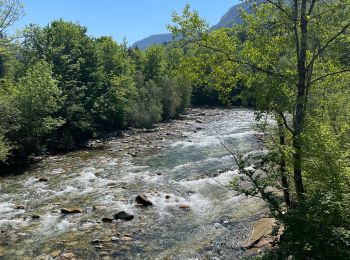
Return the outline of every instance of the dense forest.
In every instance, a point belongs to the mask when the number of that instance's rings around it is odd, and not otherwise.
[[[284,229],[277,247],[264,257],[271,259],[350,259],[350,14],[350,1],[340,0],[327,1],[307,0],[267,1],[250,1],[250,9],[241,11],[242,23],[229,28],[211,30],[205,20],[187,5],[182,15],[173,12],[173,23],[167,27],[177,41],[164,45],[154,45],[143,51],[136,48],[129,48],[127,43],[117,43],[110,37],[91,37],[83,25],[62,20],[57,20],[44,27],[29,25],[20,35],[6,36],[6,30],[22,16],[22,5],[17,1],[2,1],[0,17],[1,44],[0,51],[0,159],[3,167],[19,159],[24,160],[32,155],[72,150],[101,135],[129,127],[150,128],[156,123],[178,117],[189,105],[243,105],[254,108],[259,129],[264,133],[265,146],[259,154],[242,155],[231,147],[225,147],[233,157],[241,174],[231,182],[230,188],[250,196],[258,196],[268,203],[271,213]]]

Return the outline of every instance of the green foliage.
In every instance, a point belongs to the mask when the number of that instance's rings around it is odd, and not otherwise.
[[[57,86],[56,82],[52,77],[52,73],[49,64],[41,60],[29,68],[25,76],[20,78],[12,95],[11,100],[13,105],[19,112],[20,117],[18,130],[9,134],[20,150],[26,154],[42,150],[46,137],[64,123],[64,120],[54,115],[61,107],[63,100],[61,96],[62,93]]]
[[[91,138],[103,135],[107,132],[121,129],[131,126],[148,128],[161,121],[176,117],[189,105],[192,90],[191,83],[186,76],[182,75],[179,68],[185,54],[183,49],[175,45],[169,46],[153,46],[145,51],[127,49],[127,43],[118,44],[110,37],[92,38],[87,33],[87,28],[78,24],[59,19],[44,27],[29,25],[23,32],[23,39],[17,49],[4,44],[0,46],[0,118],[3,123],[0,127],[0,162],[12,155],[14,159],[19,156],[23,157],[48,151],[52,152],[77,148]],[[0,19],[6,19],[6,13],[13,10],[13,18],[19,17],[22,9],[18,1],[3,1],[0,5]],[[2,43],[9,43],[11,39],[4,38]],[[10,3],[14,4],[12,9]]]
[[[165,65],[166,67],[164,48],[161,46],[153,45],[146,50],[145,53],[142,69],[142,71],[146,81],[151,80],[156,80],[160,77],[165,73]]]
[[[167,120],[176,116],[178,111],[181,104],[181,98],[180,93],[179,86],[176,81],[165,76],[163,76],[158,80],[158,84],[160,87],[162,91],[161,95],[162,97],[161,104],[162,102],[163,112],[163,116],[162,116],[164,120]]]
[[[272,0],[261,3],[251,0],[253,13],[241,12],[243,23],[232,28],[209,31],[205,21],[200,18],[197,12],[191,12],[189,6],[185,7],[183,15],[173,14],[174,25],[169,26],[175,37],[179,35],[183,36],[182,42],[192,51],[182,63],[184,73],[197,84],[215,87],[222,99],[230,100],[231,91],[243,86],[241,93],[243,100],[248,100],[251,96],[257,111],[257,119],[263,119],[266,114],[277,121],[275,129],[268,128],[264,130],[272,137],[265,140],[270,153],[261,155],[251,161],[237,160],[241,174],[240,179],[233,182],[231,186],[248,195],[260,196],[270,204],[273,213],[284,223],[286,230],[284,238],[281,242],[278,259],[290,258],[295,259],[348,259],[350,251],[348,242],[349,230],[349,140],[349,76],[350,68],[346,58],[348,52],[350,24],[349,15],[350,1],[276,1]],[[282,193],[285,203],[281,202]]]
[[[94,92],[93,99],[95,100],[93,108],[95,121],[98,129],[101,130],[108,130],[119,129],[125,127],[127,123],[126,112],[128,104],[128,100],[132,98],[136,93],[135,85],[133,81],[134,66],[125,45],[119,45],[113,41],[111,37],[103,37],[97,40],[97,54],[99,67],[96,73],[99,79],[97,83],[94,87]]]
[[[137,91],[137,93],[131,101],[131,106],[128,107],[128,115],[129,121],[132,126],[149,128],[153,126],[154,123],[159,123],[162,119],[162,111],[161,94],[161,90],[152,80],[146,81],[143,75],[139,71],[135,76],[135,80]]]
[[[0,162],[4,162],[10,154],[11,152],[11,148],[8,144],[7,141],[6,141],[4,136],[0,135]]]

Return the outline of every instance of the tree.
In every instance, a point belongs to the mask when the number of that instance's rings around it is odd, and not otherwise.
[[[61,20],[56,20],[44,28],[33,26],[27,28],[23,44],[22,61],[25,66],[29,66],[34,61],[39,58],[43,59],[50,64],[52,64],[53,77],[57,81],[58,87],[66,98],[59,114],[66,119],[66,123],[60,128],[55,137],[51,146],[66,149],[72,148],[84,141],[93,136],[95,125],[93,114],[94,96],[96,92],[95,88],[99,86],[99,76],[96,72],[96,68],[98,67],[97,54],[95,50],[95,43],[92,38],[87,35],[87,28],[74,23]]]
[[[346,259],[350,257],[348,238],[350,233],[349,199],[350,189],[348,148],[349,144],[349,99],[348,86],[350,78],[350,68],[346,58],[349,44],[350,22],[350,1],[321,1],[309,0],[277,1],[266,1],[252,1],[253,15],[242,11],[243,24],[232,28],[210,31],[197,12],[190,12],[188,5],[181,16],[174,14],[173,18],[175,25],[169,27],[173,32],[184,36],[183,42],[200,48],[187,62],[186,71],[194,79],[204,79],[226,96],[240,81],[244,83],[245,93],[253,96],[259,120],[266,113],[273,116],[277,124],[275,131],[266,141],[270,151],[257,157],[250,155],[241,157],[234,154],[241,176],[232,182],[232,186],[248,195],[259,196],[268,201],[272,211],[285,226],[284,238],[278,251],[277,259],[292,257],[296,259]],[[252,185],[240,186],[241,180],[248,181]],[[278,191],[284,191],[284,204],[283,204]],[[326,250],[331,246],[333,250]]]
[[[210,75],[211,79],[221,91],[226,92],[225,83],[229,82],[231,86],[235,86],[239,80],[244,81],[247,87],[255,85],[257,92],[258,107],[264,112],[273,112],[292,136],[294,184],[299,203],[301,202],[305,191],[302,174],[302,150],[303,144],[302,139],[310,96],[311,89],[316,88],[318,83],[337,78],[341,74],[349,72],[350,68],[333,58],[344,43],[349,41],[350,18],[348,16],[350,5],[347,1],[340,1],[324,2],[304,0],[300,1],[266,1],[262,3],[257,3],[254,14],[242,13],[244,24],[230,29],[225,29],[209,32],[205,22],[199,16],[197,12],[191,13],[188,5],[185,9],[183,18],[174,13],[173,20],[178,24],[169,28],[176,34],[181,34],[185,36],[185,40],[193,42],[199,46],[209,51],[201,56],[192,58],[200,65],[196,68],[202,68],[204,63],[214,65]],[[293,116],[290,123],[287,114]],[[202,73],[197,73],[201,76],[208,77]]]
[[[126,113],[128,102],[134,96],[136,91],[134,81],[133,83],[134,66],[127,50],[126,44],[119,45],[110,37],[102,37],[96,40],[96,49],[98,60],[98,67],[95,71],[99,78],[98,85],[94,87],[95,91],[94,96],[95,103],[93,109],[96,123],[99,130],[107,130],[120,129],[126,126],[127,122]]]
[[[1,0],[0,3],[0,45],[1,49],[0,50],[8,45],[11,40],[11,39],[7,34],[7,30],[17,21],[22,17],[24,13],[23,11],[23,7],[20,0]]]
[[[133,98],[129,100],[130,104],[127,110],[129,123],[133,126],[150,128],[156,123],[160,122],[162,119],[161,89],[157,86],[155,82],[151,80],[145,82],[145,78],[139,70],[135,75],[135,82],[137,90],[136,94]]]
[[[18,83],[12,91],[10,99],[13,105],[19,112],[19,126],[17,130],[9,132],[7,135],[12,142],[16,145],[17,150],[22,154],[26,155],[40,152],[44,147],[46,140],[50,133],[51,133],[64,123],[64,119],[54,116],[61,107],[63,101],[61,90],[58,88],[57,83],[52,77],[52,72],[49,64],[43,61],[39,61],[27,70],[27,72],[25,76],[19,79]]]

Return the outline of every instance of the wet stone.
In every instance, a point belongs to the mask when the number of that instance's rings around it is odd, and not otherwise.
[[[77,214],[82,213],[82,210],[78,208],[64,208],[60,209],[60,212],[63,214]]]
[[[131,221],[134,217],[134,215],[130,213],[124,212],[126,211],[120,211],[122,212],[117,212],[119,213],[115,214],[114,219],[118,220],[121,219],[119,220]]]
[[[145,194],[141,194],[137,196],[135,200],[137,203],[145,207],[152,206],[153,206],[153,204]]]
[[[186,204],[181,204],[180,203],[179,208],[185,210],[189,210],[190,208],[190,206]]]
[[[60,260],[72,260],[76,259],[76,257],[74,253],[65,253],[61,255]]]
[[[106,223],[110,223],[113,222],[114,219],[106,217],[104,217],[103,219],[102,217],[102,222]]]
[[[123,241],[132,241],[133,239],[134,238],[130,235],[125,234],[127,235],[122,236],[120,240]]]

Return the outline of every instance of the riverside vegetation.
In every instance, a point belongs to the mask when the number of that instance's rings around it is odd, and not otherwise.
[[[231,182],[231,188],[249,196],[258,196],[267,202],[273,215],[284,230],[276,248],[264,257],[278,259],[350,259],[350,92],[350,0],[321,1],[313,0],[267,1],[251,1],[249,10],[241,10],[242,24],[212,31],[198,13],[186,6],[182,15],[173,13],[173,24],[168,26],[177,41],[164,46],[152,46],[144,51],[128,48],[126,43],[118,44],[109,37],[95,38],[87,35],[85,26],[57,19],[43,28],[31,24],[25,29],[19,42],[8,36],[1,37],[0,76],[0,159],[4,165],[16,160],[43,153],[70,150],[97,136],[130,126],[150,128],[156,123],[176,117],[193,101],[198,104],[217,101],[216,94],[224,104],[244,104],[255,108],[257,121],[265,134],[266,147],[262,152],[242,155],[227,144],[223,144],[232,155],[241,174]],[[17,0],[1,1],[1,31],[4,36],[9,26],[22,16],[22,7]],[[271,117],[275,123],[268,123]]]

